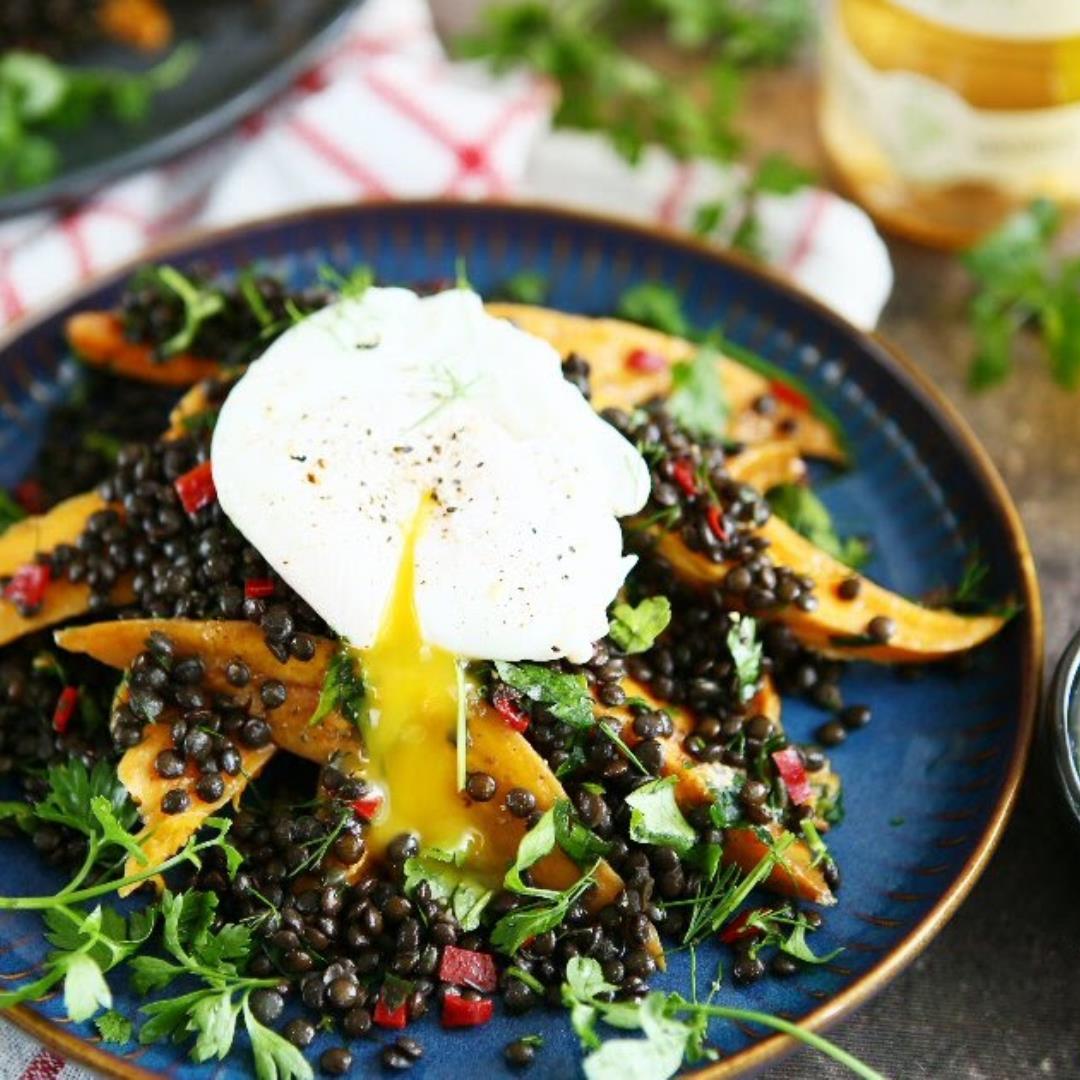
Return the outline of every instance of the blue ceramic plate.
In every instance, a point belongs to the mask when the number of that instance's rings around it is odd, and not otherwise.
[[[110,180],[186,151],[221,133],[264,104],[298,75],[316,52],[339,32],[358,0],[271,0],[257,4],[249,0],[217,0],[210,2],[169,4],[175,21],[175,42],[196,42],[200,51],[194,68],[181,84],[157,95],[144,122],[130,126],[110,120],[98,120],[77,131],[64,133],[62,172],[46,183],[33,188],[0,194],[0,216],[21,213],[58,198],[82,197]],[[119,45],[104,42],[68,59],[77,65],[144,69],[162,58],[147,59]]]
[[[985,455],[957,415],[909,363],[780,282],[689,240],[615,222],[532,207],[408,203],[333,209],[281,219],[195,240],[166,254],[180,266],[198,260],[228,272],[255,260],[302,283],[312,279],[320,264],[370,264],[386,284],[452,278],[460,256],[481,293],[522,269],[542,270],[554,284],[550,304],[574,312],[609,313],[624,288],[647,280],[676,286],[696,324],[723,324],[730,337],[807,381],[842,421],[857,467],[818,487],[844,529],[874,535],[873,578],[914,597],[958,579],[966,554],[975,544],[990,559],[994,593],[1014,596],[1025,608],[962,678],[938,668],[913,681],[883,669],[854,664],[845,683],[847,700],[873,703],[874,724],[835,752],[833,759],[845,782],[846,821],[829,836],[845,878],[816,946],[845,948],[835,962],[741,990],[725,987],[721,998],[821,1027],[845,1014],[880,988],[917,955],[956,909],[987,862],[1012,806],[1031,736],[1041,661],[1040,609],[1030,555],[1014,509]],[[61,340],[64,316],[82,307],[110,307],[125,275],[119,272],[9,339],[0,356],[0,484],[13,484],[34,457],[42,419],[77,376]],[[514,1035],[542,1031],[546,1041],[530,1077],[567,1077],[580,1056],[563,1014],[550,1012],[514,1019],[502,1016],[477,1033],[442,1032],[433,1020],[418,1025],[427,1053],[411,1075],[433,1077],[503,1074],[502,1046]],[[240,1077],[248,1074],[246,1046],[221,1065],[192,1066],[174,1046],[134,1047],[116,1057],[99,1049],[90,1025],[68,1025],[56,998],[17,1013],[16,1020],[65,1053],[118,1076]],[[728,1075],[759,1065],[792,1046],[788,1040],[717,1022],[713,1034],[724,1057],[712,1075]],[[0,919],[0,977],[11,977],[40,963],[46,948],[37,917],[6,913]],[[0,891],[6,894],[53,891],[57,885],[26,845],[7,840],[0,865]],[[785,727],[796,740],[809,739],[822,714],[797,701],[785,704]],[[687,955],[679,952],[659,985],[688,989]],[[356,1044],[357,1073],[377,1070],[377,1045],[369,1041]],[[141,1002],[121,982],[118,1009],[133,1016]],[[710,979],[720,956],[705,951],[698,959]]]

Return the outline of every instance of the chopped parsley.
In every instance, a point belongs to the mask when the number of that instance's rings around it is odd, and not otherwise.
[[[580,674],[569,674],[541,664],[495,661],[495,668],[499,678],[510,687],[542,706],[555,718],[575,728],[588,728],[594,724],[593,702],[585,677]]]
[[[319,724],[334,711],[357,726],[362,723],[365,709],[365,692],[358,651],[354,650],[347,640],[342,639],[338,650],[329,662],[316,708],[309,721],[309,725]]]
[[[741,701],[746,704],[755,696],[762,671],[763,646],[757,636],[757,623],[751,616],[734,613],[731,615],[732,625],[728,632],[726,641],[734,666]]]
[[[659,283],[647,282],[632,287],[623,292],[617,303],[616,311],[620,317],[636,323],[654,328],[676,337],[689,337],[692,332],[690,323],[683,309],[681,298],[675,290]]]
[[[631,808],[629,831],[631,839],[638,843],[663,845],[672,848],[685,858],[698,842],[697,833],[685,818],[677,805],[675,793],[677,778],[671,777],[646,783],[626,797],[626,805]]]
[[[677,362],[671,369],[672,389],[665,405],[672,416],[687,433],[696,438],[720,438],[726,431],[730,410],[719,368],[720,355],[714,348],[700,347],[690,360]]]
[[[479,928],[481,915],[495,893],[466,867],[467,850],[452,851],[429,847],[416,856],[407,859],[404,865],[406,894],[412,895],[420,882],[427,882],[434,899],[446,901],[464,931],[471,932]]]
[[[522,270],[505,280],[495,292],[498,296],[517,303],[537,305],[543,303],[547,298],[550,291],[550,281],[543,273],[533,270]]]
[[[642,653],[652,647],[656,640],[671,621],[671,604],[666,596],[655,596],[644,599],[634,606],[620,602],[613,607],[609,630],[609,635],[614,643],[626,654]]]

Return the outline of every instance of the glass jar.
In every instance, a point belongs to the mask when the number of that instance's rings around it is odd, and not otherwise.
[[[888,229],[936,246],[966,247],[1016,207],[1041,194],[1067,204],[1080,202],[1080,0],[834,0],[826,21],[819,120],[825,148],[842,184]]]

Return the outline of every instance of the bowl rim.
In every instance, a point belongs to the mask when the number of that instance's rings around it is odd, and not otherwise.
[[[482,202],[442,198],[343,201],[263,216],[222,228],[195,228],[147,248],[140,255],[94,277],[16,321],[0,337],[0,357],[18,339],[99,290],[116,283],[146,262],[185,255],[192,247],[226,241],[245,234],[349,213],[376,214],[386,211],[436,212],[450,210],[481,218],[491,211],[519,214],[525,218],[556,219],[568,226],[591,226],[698,255],[754,278],[806,309],[858,344],[912,393],[954,441],[965,462],[982,481],[1010,539],[1009,548],[1020,579],[1020,690],[1015,743],[999,794],[973,851],[935,904],[886,955],[850,985],[804,1015],[799,1025],[813,1032],[825,1031],[878,993],[917,958],[958,909],[993,856],[1015,805],[1029,756],[1040,706],[1044,652],[1043,608],[1033,555],[1019,513],[998,470],[966,419],[921,368],[900,347],[877,332],[863,330],[792,283],[777,270],[668,226],[639,222],[613,214],[574,209],[532,200],[493,199]],[[129,1060],[139,1049],[121,1057],[107,1052],[34,1011],[28,1004],[9,1009],[6,1017],[50,1047],[119,1080],[150,1080],[158,1075]],[[779,1033],[765,1037],[733,1055],[687,1075],[699,1080],[724,1080],[760,1069],[804,1045],[793,1037]]]
[[[1051,751],[1057,777],[1072,815],[1080,824],[1080,734],[1074,735],[1070,727],[1071,700],[1080,690],[1080,631],[1076,631],[1055,668],[1047,705]]]

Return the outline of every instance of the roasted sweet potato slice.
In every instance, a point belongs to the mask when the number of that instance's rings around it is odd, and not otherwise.
[[[738,482],[749,485],[764,493],[780,485],[802,482],[806,476],[806,466],[800,454],[799,445],[792,440],[776,440],[749,446],[727,460],[726,467],[729,475]]]
[[[662,740],[664,751],[663,775],[677,777],[675,792],[680,807],[687,809],[713,801],[717,790],[726,786],[732,774],[727,765],[699,762],[684,751],[683,741],[693,728],[692,716],[684,709],[662,705],[639,684],[627,678],[622,684],[630,697],[640,697],[658,707],[664,707],[672,719],[675,730],[671,736]],[[772,891],[823,905],[832,905],[836,901],[819,867],[811,865],[812,855],[802,839],[797,839],[785,855],[786,868],[777,867],[766,884]],[[766,853],[766,847],[751,829],[726,829],[724,836],[724,859],[749,873]],[[770,680],[766,680],[752,708],[780,722],[780,700]],[[621,736],[631,747],[640,741],[633,729],[632,717],[628,709],[621,707],[616,709],[604,709],[601,715],[617,715],[624,720]],[[781,827],[776,825],[774,835],[781,835]]]
[[[932,661],[972,649],[988,640],[1001,629],[1005,619],[996,615],[963,615],[943,609],[925,608],[862,578],[860,592],[854,600],[843,600],[838,593],[839,584],[853,576],[853,570],[825,553],[774,515],[757,532],[769,542],[768,554],[777,563],[814,579],[818,608],[809,613],[792,606],[782,609],[775,617],[791,627],[802,643],[830,657],[892,663]],[[666,533],[659,539],[658,550],[672,563],[681,579],[706,588],[722,582],[728,568],[690,550],[676,533]],[[869,622],[880,615],[894,622],[896,631],[886,643],[877,643],[866,637]]]
[[[578,316],[529,305],[494,303],[486,306],[491,314],[509,319],[522,329],[550,342],[563,355],[575,352],[590,363],[592,402],[597,409],[612,407],[630,409],[654,397],[667,395],[671,387],[670,365],[693,355],[698,347],[690,342],[621,320]],[[784,435],[794,440],[805,455],[843,463],[846,456],[835,430],[811,411],[785,397],[776,402],[777,407],[768,417],[755,411],[752,406],[761,396],[777,389],[769,378],[730,358],[719,360],[722,380],[731,409],[730,437],[748,443],[758,443]],[[656,372],[640,372],[627,365],[628,357],[638,349],[665,359],[667,365]]]
[[[251,623],[235,621],[145,620],[106,621],[58,631],[56,643],[65,650],[83,653],[118,669],[126,669],[143,650],[150,633],[161,632],[171,639],[179,654],[198,654],[207,666],[207,683],[214,689],[236,694],[223,675],[230,659],[241,658],[256,675],[251,684],[253,692],[260,678],[279,678],[289,688],[285,705],[266,714],[277,747],[323,764],[340,751],[361,754],[359,735],[354,726],[335,714],[316,725],[309,725],[336,643],[320,640],[313,660],[280,662],[267,650],[261,631]],[[542,810],[566,794],[546,763],[522,736],[511,729],[486,705],[479,705],[470,716],[469,768],[491,773],[503,791],[522,786],[533,792]],[[471,804],[487,842],[507,865],[512,862],[526,825],[507,811],[499,800]],[[536,880],[544,887],[563,888],[577,879],[578,869],[560,853],[542,861],[535,869]],[[618,875],[604,862],[597,873],[598,888],[592,900],[598,907],[611,902],[623,885]]]
[[[66,333],[69,344],[81,360],[88,364],[126,377],[167,386],[186,387],[218,372],[220,367],[216,361],[182,354],[170,357],[164,361],[156,361],[151,347],[126,340],[120,316],[114,312],[86,311],[77,313],[69,318],[66,325]]]
[[[256,750],[238,746],[243,763],[242,772],[233,777],[222,773],[226,788],[221,798],[213,803],[203,802],[193,791],[198,777],[191,772],[176,780],[165,780],[158,776],[154,764],[157,754],[173,746],[169,724],[159,723],[146,726],[142,742],[126,751],[117,768],[117,775],[138,806],[143,827],[138,836],[151,866],[158,864],[177,852],[211,815],[240,793],[251,779],[258,775],[277,749],[272,745]],[[163,796],[174,787],[188,791],[191,797],[190,809],[178,814],[165,814],[160,807]],[[146,868],[133,857],[129,857],[125,873],[136,873]]]
[[[62,580],[53,582],[47,587],[44,604],[37,613],[29,617],[22,617],[13,603],[0,598],[0,646],[6,645],[26,635],[83,615],[87,611],[90,592],[89,587],[82,583],[74,584]],[[132,602],[135,597],[129,580],[123,579],[114,588],[112,595],[115,603],[121,605]]]
[[[71,497],[59,503],[44,514],[28,517],[9,526],[0,536],[0,576],[10,575],[20,567],[32,561],[37,554],[49,552],[62,543],[73,543],[81,533],[89,516],[104,507],[105,503],[95,491]]]

